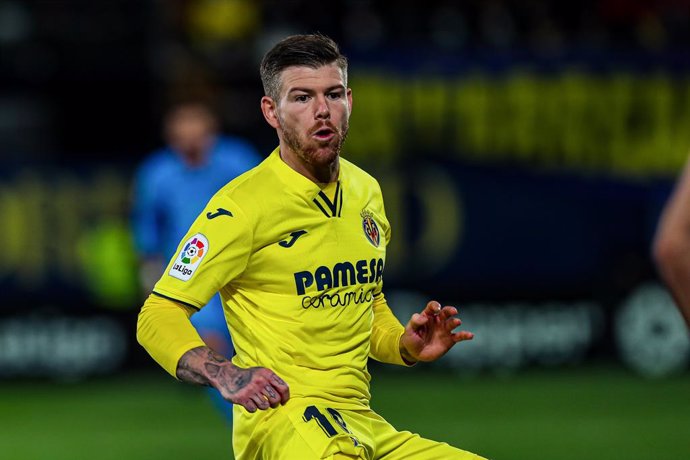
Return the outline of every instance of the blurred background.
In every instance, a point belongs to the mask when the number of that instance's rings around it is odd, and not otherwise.
[[[151,151],[163,145],[162,122],[166,108],[175,100],[198,97],[211,102],[226,133],[244,137],[265,156],[278,144],[274,131],[261,118],[258,64],[264,52],[285,35],[320,31],[335,39],[349,59],[354,108],[344,155],[380,179],[393,232],[386,268],[386,293],[402,322],[432,298],[458,306],[467,329],[476,332],[476,340],[455,348],[439,362],[403,371],[373,364],[374,407],[396,425],[496,458],[690,459],[689,336],[650,259],[650,244],[660,212],[690,151],[690,1],[407,1],[102,0],[2,0],[0,6],[0,229],[4,240],[0,270],[0,457],[9,459],[230,458],[229,429],[197,390],[177,383],[156,366],[134,340],[136,316],[142,300],[130,222],[134,170]],[[421,399],[424,407],[408,410],[403,403]]]

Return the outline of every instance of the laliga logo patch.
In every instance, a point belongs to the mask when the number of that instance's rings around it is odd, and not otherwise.
[[[371,212],[366,210],[363,210],[360,215],[363,217],[362,224],[365,235],[371,244],[378,248],[380,241],[380,232]]]
[[[183,248],[173,264],[168,274],[183,281],[189,280],[204,257],[208,252],[209,243],[206,237],[203,234],[199,233],[190,238],[186,241]]]

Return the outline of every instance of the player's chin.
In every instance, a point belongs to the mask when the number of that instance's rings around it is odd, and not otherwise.
[[[311,157],[312,164],[325,166],[330,164],[338,158],[339,154],[339,148],[329,145],[324,146],[320,146],[313,150]]]

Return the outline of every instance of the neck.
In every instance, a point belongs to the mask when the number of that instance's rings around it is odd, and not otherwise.
[[[191,167],[195,167],[202,166],[206,161],[206,157],[203,152],[199,151],[189,152],[183,155],[183,160],[187,166]]]
[[[207,163],[211,153],[211,150],[215,142],[214,138],[209,136],[200,142],[196,142],[183,144],[173,145],[173,149],[177,151],[185,164],[189,167],[194,168],[203,166]]]
[[[318,165],[306,162],[296,154],[290,150],[288,146],[280,145],[280,156],[283,161],[294,170],[313,182],[318,184],[321,183],[329,183],[337,181],[339,173],[339,157],[337,154],[332,161],[322,165]]]

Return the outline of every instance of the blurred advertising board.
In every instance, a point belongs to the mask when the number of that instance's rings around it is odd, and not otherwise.
[[[687,347],[672,326],[675,312],[663,288],[649,288],[656,278],[647,253],[656,218],[672,185],[670,180],[634,180],[567,173],[537,172],[521,168],[466,164],[421,155],[413,162],[375,174],[381,182],[393,231],[386,267],[386,287],[393,308],[403,321],[430,298],[459,306],[468,329],[479,333],[475,343],[459,348],[444,359],[453,367],[466,370],[513,369],[528,365],[558,365],[580,362],[594,355],[617,356],[644,372],[660,374],[687,364]],[[86,168],[78,174],[71,170],[19,171],[3,180],[0,197],[5,248],[0,285],[4,293],[0,319],[0,377],[46,375],[69,379],[141,364],[143,351],[134,343],[134,324],[142,296],[137,285],[136,262],[128,227],[130,171],[114,168]],[[623,350],[646,342],[649,359],[641,363],[629,358]],[[649,368],[649,363],[660,363],[666,346],[676,364]]]
[[[350,77],[356,104],[344,156],[372,173],[381,183],[393,232],[386,263],[386,291],[399,300],[391,304],[402,320],[429,298],[461,306],[469,329],[477,328],[485,338],[448,356],[458,368],[484,369],[572,363],[597,355],[614,356],[649,374],[668,372],[648,366],[666,353],[678,359],[675,369],[687,365],[687,334],[677,332],[667,293],[657,283],[649,248],[657,218],[690,147],[690,85],[687,65],[670,57],[665,63],[613,65],[595,59],[589,62],[490,62],[401,69],[388,63],[370,64]],[[98,359],[109,355],[119,367],[141,362],[141,351],[134,342],[134,321],[143,296],[137,282],[137,263],[129,231],[131,158],[120,163],[70,162],[69,166],[17,163],[0,174],[0,225],[4,242],[0,267],[0,287],[4,294],[0,312],[0,367],[5,366],[5,375],[53,374],[58,371],[42,361],[45,350],[63,350],[65,359],[84,359],[69,351],[87,345]],[[624,352],[636,343],[648,343],[646,351]],[[67,375],[96,373],[88,366]]]

